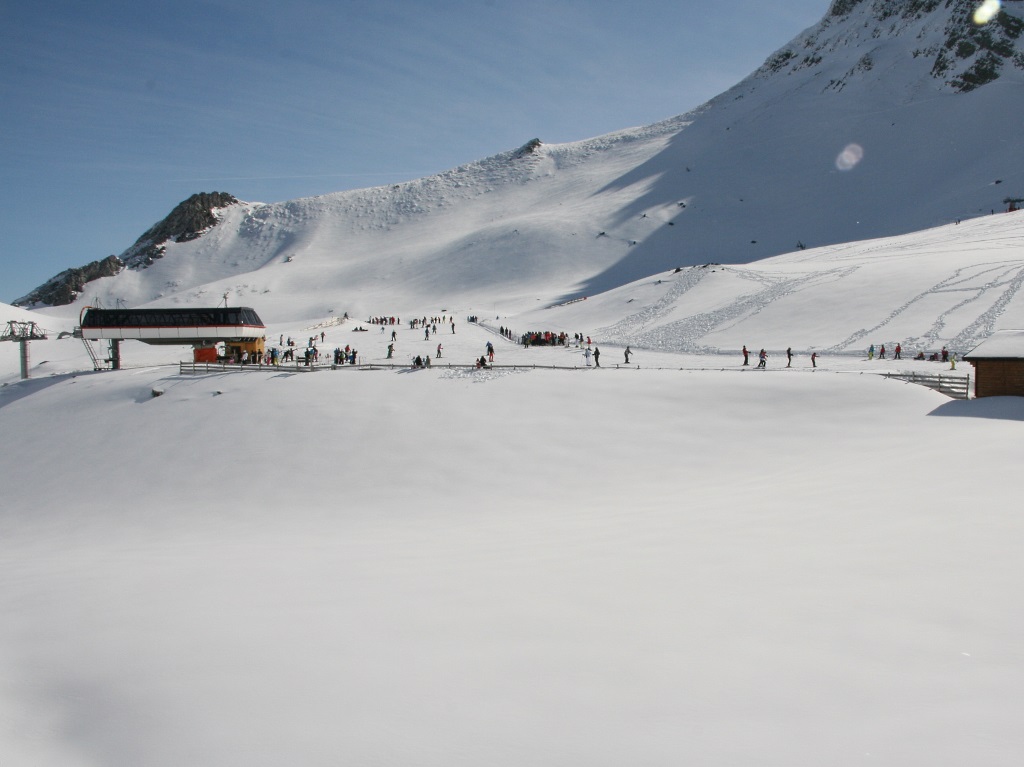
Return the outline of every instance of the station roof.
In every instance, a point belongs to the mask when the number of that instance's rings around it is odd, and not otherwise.
[[[1024,360],[1024,329],[1008,330],[997,331],[965,355],[964,359],[1019,359]]]

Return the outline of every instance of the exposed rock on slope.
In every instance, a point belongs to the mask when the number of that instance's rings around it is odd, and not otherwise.
[[[175,207],[167,217],[149,229],[119,258],[112,255],[101,261],[95,261],[83,267],[67,269],[15,302],[16,306],[41,305],[59,306],[72,303],[83,290],[86,283],[104,277],[114,276],[125,268],[144,268],[163,256],[166,242],[185,242],[196,239],[216,224],[218,220],[214,210],[239,203],[235,196],[220,192],[195,194]]]
[[[772,56],[759,71],[763,74],[792,73],[806,69],[823,71],[822,63],[834,62],[841,51],[855,51],[862,55],[844,76],[829,78],[828,87],[840,90],[849,78],[860,72],[870,72],[885,57],[883,53],[893,41],[914,39],[921,42],[911,48],[901,45],[901,53],[931,64],[927,79],[937,81],[942,88],[958,92],[967,92],[998,79],[1007,68],[1024,69],[1024,53],[1019,50],[1019,40],[1024,30],[1024,20],[1009,12],[1000,12],[986,24],[975,23],[973,18],[979,4],[974,0],[909,0],[905,3],[886,0],[835,0],[824,20]]]
[[[164,245],[169,241],[179,243],[195,240],[216,224],[218,220],[214,210],[239,203],[235,197],[226,192],[197,193],[176,206],[168,216],[145,232],[122,256],[126,266],[130,268],[144,268],[163,256],[165,251]]]
[[[23,306],[40,304],[54,306],[71,304],[83,290],[86,283],[102,277],[114,276],[124,268],[125,264],[113,254],[102,260],[94,261],[83,267],[67,269],[49,280],[26,296],[16,301],[15,305]]]

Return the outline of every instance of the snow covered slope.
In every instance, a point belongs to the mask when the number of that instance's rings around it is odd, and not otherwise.
[[[267,325],[271,346],[282,334],[304,339],[315,325],[336,323],[346,311],[356,321],[372,315],[431,316],[436,314],[475,315],[494,329],[584,332],[598,342],[653,352],[733,353],[745,345],[778,351],[791,347],[802,352],[857,353],[871,345],[902,343],[909,352],[936,350],[944,345],[962,354],[998,329],[1024,328],[1024,211],[986,216],[907,235],[797,251],[745,265],[706,264],[669,270],[578,301],[552,305],[552,286],[536,277],[515,282],[518,293],[466,284],[462,291],[444,290],[429,279],[409,280],[394,272],[386,280],[364,262],[362,276],[355,270],[343,286],[324,278],[304,282],[296,261],[269,265],[260,270],[260,288],[231,276],[161,302],[217,303],[226,293],[232,305],[253,305]],[[70,330],[77,321],[77,307],[56,307],[43,314],[0,305],[0,318],[32,318],[50,332],[51,340],[32,343],[35,375],[92,368],[82,343],[72,338],[57,339],[60,330]],[[167,363],[191,356],[187,348],[159,349],[132,342],[125,350],[127,364]],[[18,373],[16,344],[0,344],[0,380],[15,381]],[[367,361],[385,358],[386,337],[371,335],[363,349]],[[478,264],[481,285],[488,270],[500,270],[500,263]],[[150,269],[174,269],[175,262],[164,258]]]
[[[964,353],[997,329],[1024,327],[1024,211],[984,217],[903,236],[856,242],[787,254],[746,265],[706,265],[665,272],[582,301],[517,318],[524,325],[594,328],[600,318],[617,317],[613,325],[595,327],[593,337],[642,348],[684,352],[735,350],[745,344],[780,349],[788,347],[822,352],[859,351],[874,343],[917,350],[936,349],[944,345]]]
[[[428,291],[440,302],[465,303],[478,296],[500,296],[514,306],[598,293],[675,267],[712,262],[745,264],[794,250],[910,232],[1006,209],[1006,199],[1024,198],[1024,131],[1024,56],[1020,49],[1022,3],[1011,3],[986,27],[973,26],[970,1],[894,3],[835,2],[822,22],[782,48],[749,78],[694,112],[659,124],[565,145],[536,143],[415,182],[273,204],[246,203],[219,209],[220,223],[195,240],[167,244],[165,256],[149,266],[90,283],[77,302],[144,304],[155,301],[216,302],[227,289],[246,302],[304,303],[310,317],[344,304],[360,315],[384,294],[397,306]]]
[[[854,764],[1015,767],[1024,753],[1020,592],[1024,519],[1017,511],[1024,398],[956,402],[920,386],[798,361],[788,370],[773,357],[767,372],[740,368],[738,357],[702,372],[679,354],[660,371],[647,351],[636,355],[642,369],[361,371],[183,376],[159,367],[50,377],[0,387],[0,583],[0,736],[4,763],[42,767],[333,767],[349,765],[444,767],[756,765],[795,767]],[[493,339],[500,359],[564,365],[580,350],[519,349],[480,327],[462,325],[442,337],[446,359],[469,360]],[[401,355],[433,350],[435,340],[401,329]],[[326,346],[369,335],[329,327]]]
[[[959,352],[994,329],[1024,326],[1024,213],[975,216],[1019,177],[1020,141],[1020,108],[1016,71],[966,93],[927,78],[939,57],[878,80],[909,29],[930,47],[964,3],[895,3],[837,0],[823,25],[798,41],[803,58],[785,55],[696,115],[575,145],[531,147],[409,184],[273,205],[233,204],[200,239],[172,244],[149,267],[98,281],[78,301],[253,304],[267,321],[270,341],[323,332],[322,349],[357,343],[364,362],[384,361],[389,334],[353,330],[367,314],[454,315],[458,325],[430,338],[399,323],[396,360],[442,353],[434,369],[265,370],[181,377],[174,363],[189,350],[124,343],[125,371],[93,373],[81,342],[54,334],[76,324],[78,304],[35,313],[0,304],[0,320],[36,319],[52,337],[32,344],[32,381],[18,381],[17,345],[0,343],[0,760],[37,767],[329,767],[370,764],[398,767],[686,765],[1016,767],[1024,756],[1020,488],[1024,397],[961,401],[873,373],[970,373],[916,360],[866,360],[857,349],[901,340],[910,352],[947,343]],[[586,367],[581,348],[522,348],[494,330],[586,332],[603,349],[602,369]],[[745,345],[774,351],[762,372],[719,353]],[[445,368],[477,358],[490,341],[505,368]],[[769,256],[773,257],[721,266],[726,251]],[[799,353],[789,369],[774,352],[789,345]],[[978,133],[962,134],[974,109]]]

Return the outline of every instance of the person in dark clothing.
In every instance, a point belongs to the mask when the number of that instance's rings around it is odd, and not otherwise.
[[[599,347],[595,346],[593,354],[596,367],[600,367],[599,359],[600,355]]]
[[[749,353],[745,344],[742,349],[743,359],[743,366],[749,366]]]

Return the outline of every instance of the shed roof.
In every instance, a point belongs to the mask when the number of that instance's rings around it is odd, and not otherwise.
[[[1003,330],[996,332],[965,355],[964,359],[1024,359],[1024,330]]]

